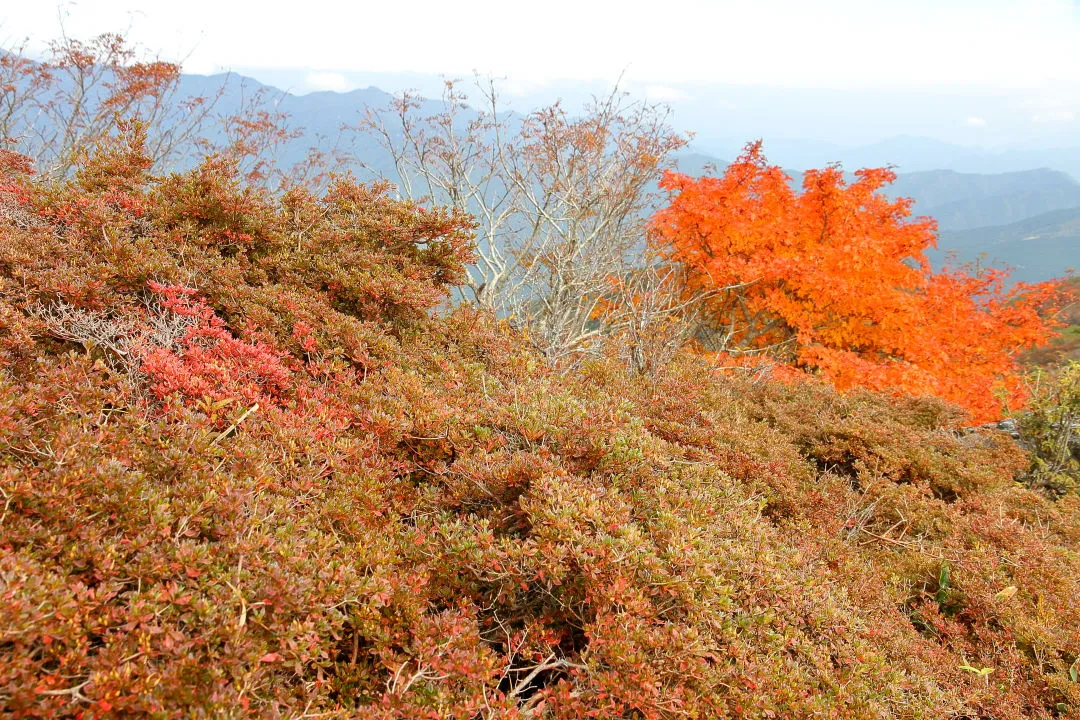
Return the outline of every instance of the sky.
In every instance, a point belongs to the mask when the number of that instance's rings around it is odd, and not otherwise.
[[[67,34],[80,37],[121,29],[139,44],[169,59],[183,59],[186,71],[206,74],[225,69],[238,70],[270,83],[288,76],[291,91],[347,91],[373,79],[387,80],[403,73],[465,75],[478,71],[502,77],[508,93],[524,97],[543,94],[545,88],[616,82],[700,117],[728,110],[747,88],[832,92],[822,99],[871,93],[899,99],[892,114],[904,118],[913,103],[922,120],[912,124],[912,133],[934,119],[935,98],[949,98],[947,113],[935,134],[946,140],[1004,144],[1080,138],[1080,0],[671,0],[649,3],[566,0],[525,3],[510,0],[308,1],[188,0],[183,1],[83,0],[58,5],[45,1],[12,3],[0,20],[0,43],[29,38],[33,50],[58,33],[61,14]],[[782,101],[775,112],[803,113],[814,104],[785,107]],[[851,134],[838,127],[832,142]]]

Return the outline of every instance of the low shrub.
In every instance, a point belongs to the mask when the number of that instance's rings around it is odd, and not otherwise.
[[[812,383],[780,384],[723,376],[699,358],[681,356],[652,376],[629,376],[615,360],[593,359],[571,374],[557,374],[499,321],[467,307],[438,311],[469,257],[469,221],[451,213],[394,200],[378,190],[340,181],[323,198],[296,191],[277,199],[242,187],[226,163],[212,161],[186,174],[156,179],[120,160],[139,155],[131,150],[96,159],[70,183],[54,185],[11,171],[4,182],[19,211],[0,216],[0,709],[8,717],[731,718],[1050,718],[1079,713],[1080,496],[1049,497],[1013,481],[1028,459],[1006,434],[952,432],[956,411],[939,403],[835,392]],[[107,324],[114,342],[84,342],[68,323],[74,317]],[[161,321],[175,333],[150,332]]]
[[[1033,399],[1024,412],[1018,414],[1018,429],[1024,443],[1031,451],[1031,465],[1026,477],[1029,486],[1041,488],[1058,495],[1080,491],[1080,437],[1077,432],[1080,427],[1080,362],[1069,361],[1055,373],[1048,375],[1040,371],[1036,375]]]

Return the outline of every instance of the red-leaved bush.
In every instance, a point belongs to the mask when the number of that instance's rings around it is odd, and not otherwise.
[[[1005,433],[955,430],[959,412],[937,401],[840,393],[810,381],[789,386],[722,376],[699,358],[679,356],[653,374],[629,376],[617,359],[590,359],[572,373],[557,374],[501,322],[468,306],[439,311],[470,258],[470,221],[458,214],[395,200],[380,190],[340,180],[321,196],[296,189],[277,198],[243,186],[230,163],[214,158],[185,174],[150,178],[133,142],[89,160],[70,182],[55,184],[12,171],[1,180],[15,209],[0,218],[0,716],[30,718],[263,717],[567,720],[582,718],[1050,718],[1075,716],[1080,708],[1080,496],[1050,499],[1013,481],[1029,460]]]
[[[290,372],[284,363],[285,355],[266,342],[259,340],[245,342],[234,337],[213,309],[197,298],[197,292],[193,289],[150,282],[150,287],[161,300],[162,309],[191,321],[176,349],[157,346],[138,347],[141,370],[147,375],[150,391],[159,399],[164,400],[176,394],[191,399],[207,398],[218,401],[242,399],[249,403],[269,404],[279,400],[289,388]]]
[[[850,184],[839,166],[805,172],[801,191],[793,190],[783,169],[766,162],[760,141],[750,145],[719,177],[696,178],[668,172],[660,186],[671,192],[671,203],[652,218],[653,241],[661,253],[684,268],[689,289],[710,293],[701,313],[706,348],[730,356],[728,362],[771,356],[779,362],[824,377],[840,390],[860,387],[882,392],[934,396],[966,408],[973,424],[1000,419],[1004,410],[1022,407],[1027,395],[1018,358],[1023,349],[1045,346],[1055,334],[1055,313],[1074,299],[1058,282],[1006,287],[1006,271],[966,268],[933,270],[925,252],[936,245],[936,224],[930,217],[911,218],[911,199],[890,199],[883,191],[897,176],[884,168],[858,170]]]

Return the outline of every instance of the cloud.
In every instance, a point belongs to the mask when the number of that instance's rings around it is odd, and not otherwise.
[[[76,4],[64,3],[66,32],[79,38],[132,25],[131,39],[166,56],[183,57],[194,48],[216,66],[277,69],[334,68],[346,73],[414,72],[469,76],[473,70],[497,75],[611,83],[627,70],[626,81],[659,88],[704,87],[727,83],[813,89],[929,89],[1047,90],[1080,83],[1080,63],[1075,62],[1075,50],[1080,44],[1080,17],[1075,0],[906,0],[900,13],[895,2],[856,0],[756,0],[752,2],[685,0],[677,4],[678,32],[673,32],[652,13],[611,12],[611,3],[549,0],[540,14],[529,5],[493,0],[416,0],[410,3],[342,3],[337,0],[312,0],[283,12],[265,12],[265,4],[252,0],[187,0],[182,3],[148,3],[137,0],[81,0]],[[6,2],[3,19],[5,36],[53,37],[58,33],[55,2]],[[355,35],[358,23],[370,28],[410,27],[409,53],[401,52],[399,32],[370,32],[358,46]],[[729,32],[720,44],[715,42],[716,28],[769,28],[771,52],[760,53],[760,35],[752,32]],[[340,89],[336,73],[313,73],[312,89]],[[920,53],[900,52],[906,38],[920,38]],[[575,52],[550,53],[551,37],[557,37]],[[818,40],[812,53],[802,52],[807,36]],[[134,24],[129,11],[152,5]],[[529,27],[526,33],[504,32],[514,24]]]
[[[981,128],[986,126],[987,122],[984,118],[975,116],[970,116],[966,119],[965,124],[969,127]]]
[[[498,85],[501,93],[511,97],[524,97],[543,90],[549,85],[546,80],[536,74],[520,74],[514,77],[497,78]]]
[[[306,85],[313,90],[320,91],[329,91],[342,92],[346,90],[348,86],[348,82],[346,78],[343,74],[335,72],[322,72],[314,71],[308,73],[305,78]]]
[[[676,88],[662,85],[649,85],[645,87],[646,97],[650,100],[662,102],[671,102],[691,99],[689,95],[685,92]]]
[[[1076,119],[1076,115],[1074,111],[1065,109],[1053,109],[1043,111],[1035,114],[1032,118],[1032,122],[1039,124],[1054,124],[1071,123]]]
[[[183,72],[188,74],[205,75],[212,75],[220,71],[220,67],[216,66],[210,59],[196,56],[192,56],[183,60],[182,67]]]

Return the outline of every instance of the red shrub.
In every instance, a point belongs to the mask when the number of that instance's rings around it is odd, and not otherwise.
[[[199,299],[194,289],[150,283],[153,292],[161,298],[164,310],[191,319],[192,323],[181,339],[178,348],[151,346],[140,348],[141,369],[147,376],[152,393],[162,401],[177,394],[186,399],[239,400],[266,405],[278,402],[290,387],[291,374],[285,364],[286,355],[266,342],[257,339],[247,342],[235,338],[212,309]]]
[[[469,307],[434,313],[468,260],[468,221],[342,181],[323,198],[299,191],[278,199],[243,189],[223,162],[154,181],[123,169],[123,153],[59,186],[26,181],[25,219],[0,218],[0,715],[11,717],[525,718],[1049,718],[1076,715],[1080,694],[1073,674],[1080,651],[1080,498],[1052,501],[1011,481],[1026,458],[1006,435],[948,432],[958,412],[939,403],[837,393],[814,384],[757,384],[717,375],[698,359],[682,357],[653,377],[631,377],[614,361],[587,361],[573,374],[557,375],[499,321]],[[131,337],[140,339],[136,370],[125,359]]]

